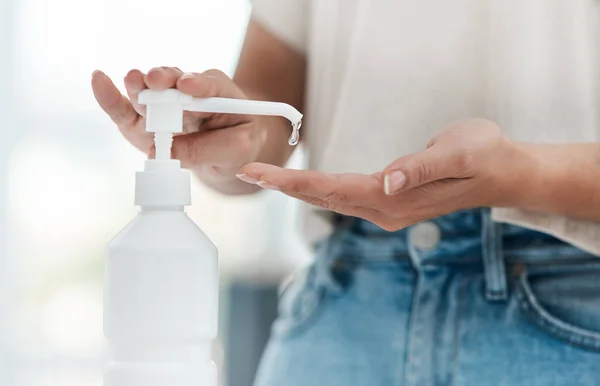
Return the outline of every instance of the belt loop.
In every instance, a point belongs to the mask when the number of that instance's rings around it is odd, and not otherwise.
[[[482,246],[483,264],[485,280],[485,296],[488,301],[505,301],[508,297],[507,280],[505,270],[502,240],[502,225],[493,221],[490,208],[484,208],[482,211]]]

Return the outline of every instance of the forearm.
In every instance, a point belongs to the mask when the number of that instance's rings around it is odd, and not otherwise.
[[[562,215],[579,219],[600,221],[600,144],[592,144],[537,145],[533,144],[516,144],[514,150],[518,153],[513,159],[515,163],[512,167],[514,179],[511,196],[515,207],[545,213]]]
[[[248,99],[281,102],[290,104],[303,113],[303,108],[306,72],[306,60],[302,54],[295,51],[264,28],[255,20],[251,18],[248,28],[244,45],[233,81],[244,93]],[[275,117],[256,117],[255,123],[257,127],[256,133],[260,138],[260,148],[254,161],[282,166],[287,162],[294,148],[288,145],[288,138],[291,133],[291,124],[283,118]],[[226,178],[213,171],[200,169],[193,172],[206,184],[223,193],[235,195],[252,193],[258,190],[257,186],[243,182],[234,177]]]

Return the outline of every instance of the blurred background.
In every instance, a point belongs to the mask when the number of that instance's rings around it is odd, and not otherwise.
[[[185,71],[202,71],[214,67],[233,75],[251,9],[248,0],[56,0],[0,0],[0,114],[1,120],[0,161],[0,386],[100,386],[108,352],[102,332],[103,247],[137,213],[133,203],[134,173],[142,168],[145,157],[128,144],[96,104],[89,84],[94,69],[104,70],[120,86],[127,71],[135,67],[145,71],[160,65],[178,66]],[[308,261],[309,253],[295,235],[296,204],[273,192],[244,198],[225,198],[196,183],[193,187],[193,206],[187,211],[219,247],[221,259],[221,335],[215,346],[215,360],[220,367],[222,386],[249,386],[275,311],[278,285],[291,271]],[[302,164],[302,152],[297,152],[292,163]]]

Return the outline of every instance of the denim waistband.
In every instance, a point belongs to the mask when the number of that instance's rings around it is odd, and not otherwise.
[[[400,261],[411,264],[416,271],[426,271],[440,265],[466,265],[477,266],[482,272],[485,278],[485,296],[490,301],[505,301],[508,296],[508,290],[506,266],[513,263],[515,267],[527,265],[528,270],[534,265],[542,267],[593,262],[599,264],[600,259],[548,234],[516,226],[493,222],[490,208],[482,208],[457,212],[426,221],[395,232],[388,232],[369,222],[361,219],[342,216],[335,217],[333,234],[320,245],[316,266],[318,273],[318,280],[334,291],[341,291],[344,286],[342,277],[347,276],[344,272],[353,270],[358,265],[384,261],[396,263]]]
[[[341,255],[348,259],[369,260],[383,260],[409,258],[418,252],[422,264],[442,264],[480,262],[487,248],[502,249],[504,262],[542,263],[566,260],[595,258],[592,255],[548,234],[525,228],[508,224],[494,223],[491,218],[491,212],[488,207],[461,211],[443,216],[394,232],[387,232],[369,221],[340,215],[334,218],[335,231],[328,241],[330,253]],[[427,248],[421,248],[415,241],[424,224],[428,226],[428,232],[437,233],[429,236],[437,239]]]

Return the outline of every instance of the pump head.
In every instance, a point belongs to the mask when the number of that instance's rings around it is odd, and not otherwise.
[[[156,159],[169,159],[172,137],[164,133],[181,133],[183,124],[183,111],[260,115],[282,116],[288,119],[292,125],[292,133],[288,142],[294,147],[299,141],[299,132],[302,122],[302,114],[290,105],[277,102],[270,102],[223,98],[194,98],[175,89],[159,90],[143,90],[138,97],[139,103],[147,105],[146,126],[146,131],[155,133]]]

